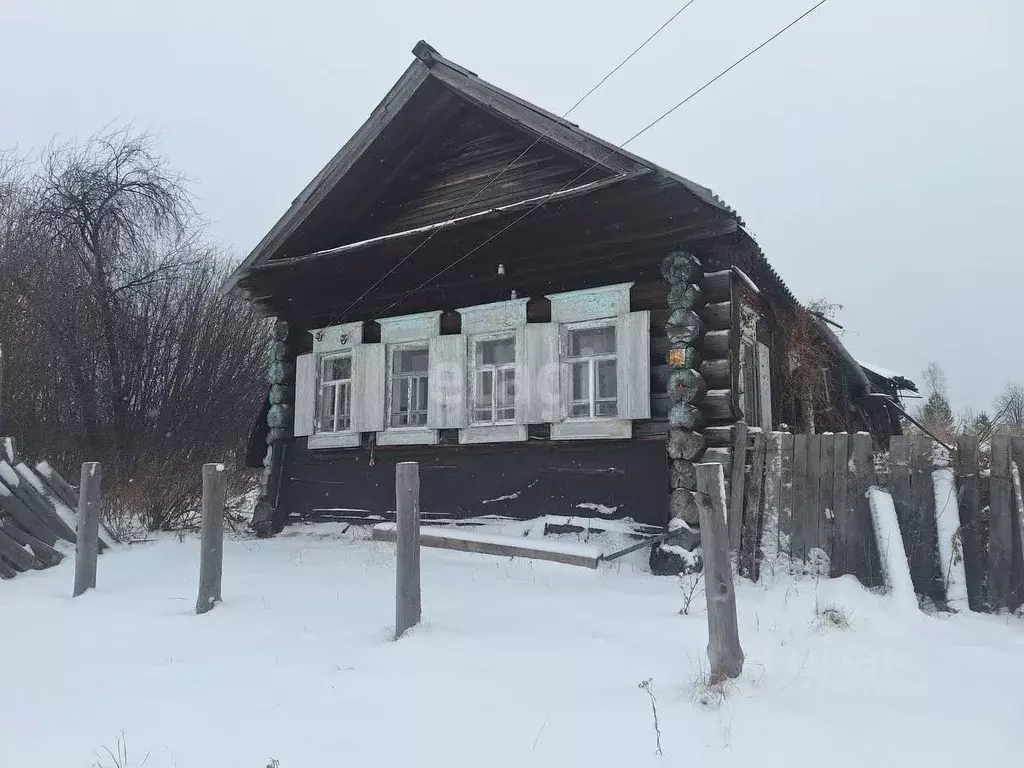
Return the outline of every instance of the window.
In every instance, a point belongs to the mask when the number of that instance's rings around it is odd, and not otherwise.
[[[570,397],[568,415],[569,419],[600,418],[615,418],[618,412],[616,330],[614,324],[568,329],[567,340],[566,361],[570,370]]]
[[[352,359],[349,353],[321,357],[319,408],[316,428],[316,432],[336,432],[349,430],[351,426],[352,380]]]
[[[425,426],[427,422],[428,400],[428,367],[429,357],[428,348],[424,346],[395,348],[392,357],[391,394],[390,403],[390,427],[401,427]]]
[[[516,379],[515,336],[508,336],[500,338],[474,339],[473,367],[472,420],[473,425],[507,423],[515,422]]]

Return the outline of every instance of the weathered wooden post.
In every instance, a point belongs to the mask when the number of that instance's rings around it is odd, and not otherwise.
[[[101,506],[101,465],[97,462],[85,462],[81,468],[76,547],[75,577],[73,595],[77,597],[89,589],[95,588],[99,542],[98,535]]]
[[[221,593],[223,550],[223,520],[226,489],[223,464],[209,463],[203,465],[202,474],[203,485],[202,498],[201,554],[200,567],[199,590],[196,606],[196,614],[204,614],[222,599]]]
[[[418,462],[399,462],[396,467],[397,561],[396,596],[396,618],[395,637],[396,641],[409,628],[419,623],[421,618],[420,562],[420,518]]]
[[[735,596],[729,549],[729,539],[725,519],[725,494],[723,466],[717,463],[697,464],[697,498],[702,541],[709,636],[707,651],[711,669],[711,683],[717,683],[726,678],[737,678],[742,672],[744,656],[739,640]]]

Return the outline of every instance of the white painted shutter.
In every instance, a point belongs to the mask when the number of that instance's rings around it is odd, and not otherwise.
[[[293,432],[295,436],[307,436],[313,434],[315,411],[317,402],[316,383],[316,356],[311,353],[307,353],[297,356],[295,366],[296,370],[295,387],[294,420]]]
[[[758,384],[760,393],[760,426],[766,431],[772,431],[772,405],[770,363],[770,350],[764,343],[757,343]]]
[[[386,380],[386,346],[382,344],[357,344],[352,349],[352,375],[353,379],[352,398],[352,432],[378,432],[384,430],[384,419]]]
[[[515,423],[520,424],[526,424],[525,417],[528,406],[528,400],[526,360],[526,325],[517,328],[515,332]]]
[[[521,421],[527,424],[554,423],[562,420],[560,396],[559,329],[556,323],[536,323],[525,325],[525,350],[522,383],[525,407]]]
[[[427,426],[432,429],[449,429],[466,427],[468,422],[466,395],[467,363],[466,337],[462,335],[445,335],[429,339],[429,374]]]
[[[618,419],[650,419],[650,399],[651,395],[650,374],[650,311],[639,311],[620,316],[616,319],[617,327],[616,339],[617,349],[617,379]]]

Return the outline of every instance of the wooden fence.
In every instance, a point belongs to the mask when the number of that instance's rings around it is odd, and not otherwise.
[[[51,567],[59,563],[64,557],[58,542],[76,543],[78,490],[66,482],[56,469],[43,460],[33,468],[17,459],[11,444],[7,442],[6,459],[0,459],[0,579],[10,579],[23,572]],[[117,541],[101,523],[99,535],[101,550]]]
[[[892,494],[916,592],[939,604],[946,604],[946,580],[940,550],[951,553],[951,561],[964,564],[970,606],[976,610],[1014,609],[1024,603],[1024,556],[1022,552],[1020,475],[1024,464],[1024,438],[996,436],[983,448],[976,437],[961,438],[952,457],[927,437],[893,437],[888,453],[874,454],[868,434],[801,435],[753,432],[746,442],[747,467],[741,478],[742,501],[733,498],[730,534],[741,574],[756,579],[766,563],[800,572],[834,576],[852,574],[867,586],[880,586],[883,579],[866,491],[876,485]],[[936,515],[937,501],[941,515],[959,510],[960,522],[951,541],[940,544]],[[940,495],[956,493],[956,499],[936,498],[935,470],[947,467],[955,474],[954,492],[939,484]]]

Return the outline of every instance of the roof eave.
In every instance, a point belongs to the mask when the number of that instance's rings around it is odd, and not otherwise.
[[[243,273],[253,266],[269,257],[301,224],[306,217],[369,147],[373,140],[394,116],[397,111],[414,95],[430,75],[429,69],[421,60],[415,59],[362,125],[299,194],[278,221],[227,279],[221,289],[226,292],[234,291]]]

